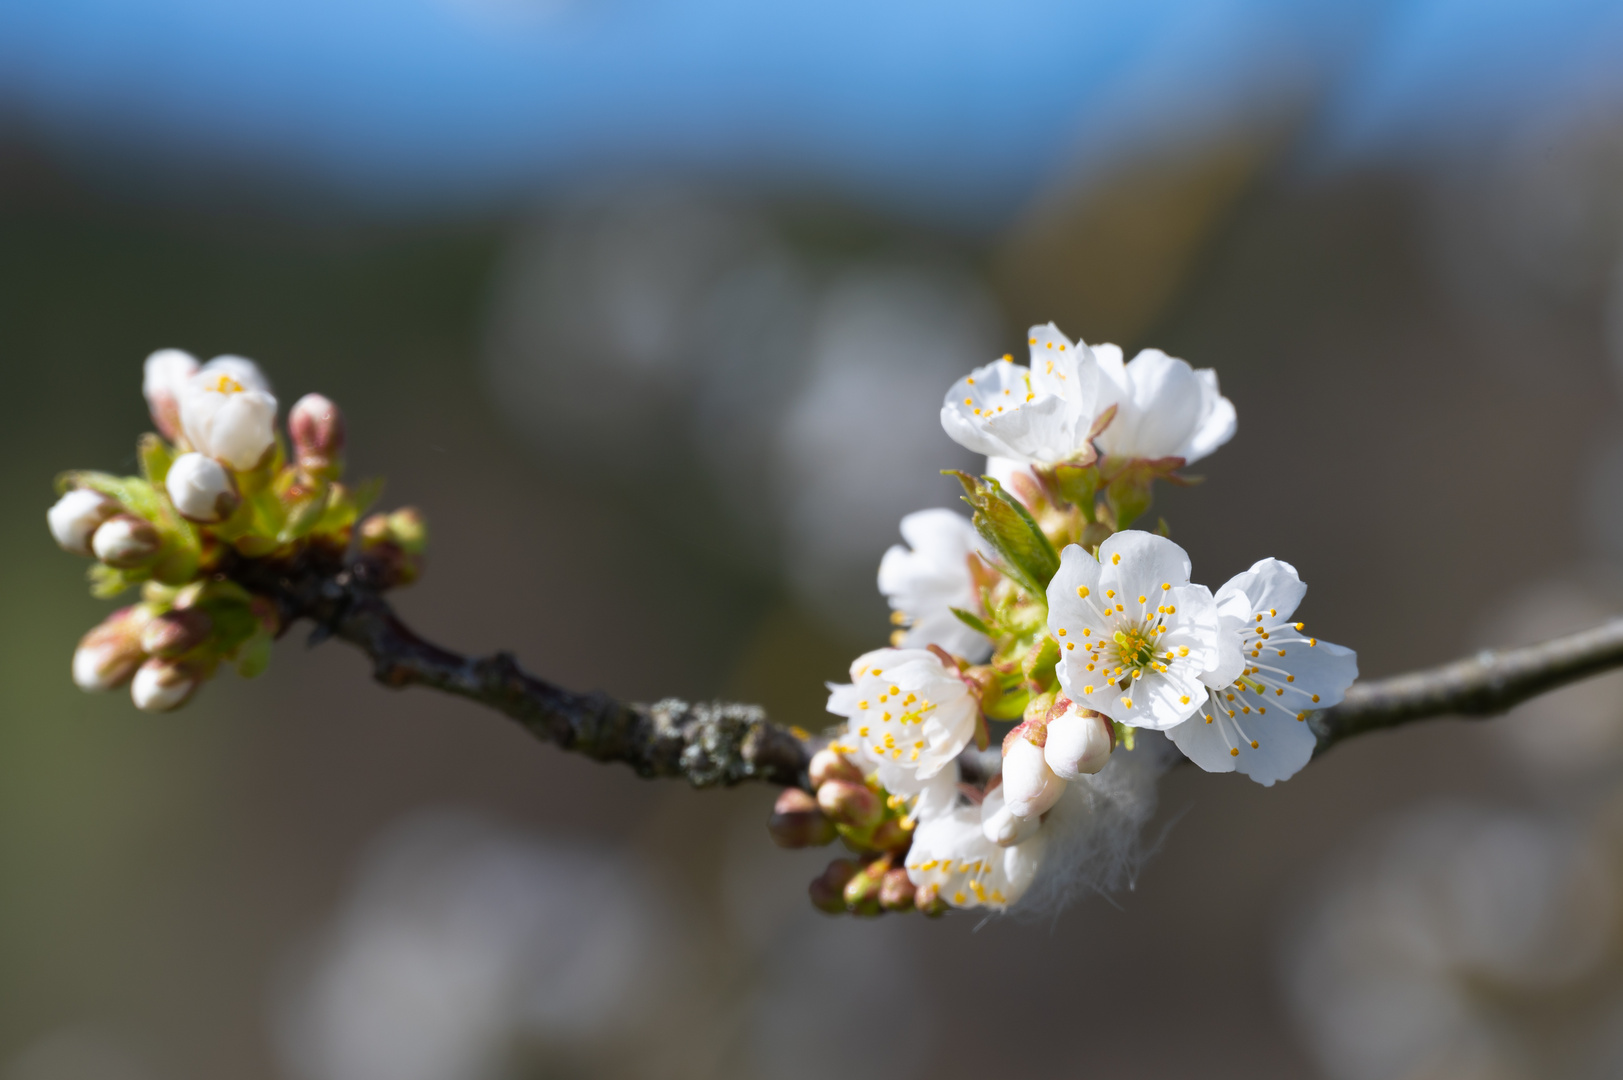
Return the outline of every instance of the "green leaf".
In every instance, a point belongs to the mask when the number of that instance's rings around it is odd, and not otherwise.
[[[175,456],[171,447],[159,436],[153,433],[146,433],[140,439],[138,445],[138,455],[144,479],[155,488],[162,488]]]
[[[960,471],[948,470],[943,474],[958,477],[965,490],[964,501],[974,508],[972,523],[979,533],[1002,557],[1000,569],[1029,592],[1038,596],[1045,595],[1047,584],[1059,567],[1059,558],[1052,545],[1020,502],[1008,494],[994,478],[984,477],[978,480]]]
[[[1100,479],[1099,469],[1093,463],[1086,466],[1071,463],[1062,463],[1053,467],[1053,485],[1063,499],[1079,509],[1087,522],[1094,522],[1096,513],[1096,500]]]
[[[980,618],[971,612],[952,606],[949,610],[963,623],[978,632],[989,637],[993,636],[992,632]]]
[[[99,563],[90,568],[86,576],[90,582],[92,595],[99,599],[112,599],[128,589],[148,579],[151,575],[150,568],[142,568],[131,570],[123,570]]]

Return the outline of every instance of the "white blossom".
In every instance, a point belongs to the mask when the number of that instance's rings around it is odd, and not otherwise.
[[[131,696],[136,707],[144,711],[161,712],[176,709],[188,700],[200,684],[197,674],[187,666],[166,659],[152,658],[145,661],[135,673],[131,686]]]
[[[1048,465],[1071,460],[1092,461],[1094,454],[1090,440],[1096,418],[1108,402],[1101,405],[1102,384],[1099,370],[1086,344],[1074,344],[1051,324],[1030,328],[1030,366],[1016,365],[1009,356],[977,369],[953,385],[944,399],[940,420],[948,436],[972,451],[1029,465]]]
[[[180,398],[180,421],[186,437],[193,449],[240,471],[255,468],[274,444],[277,403],[262,373],[252,362],[240,357],[226,356],[213,359],[185,382]]]
[[[1219,392],[1216,374],[1212,369],[1195,370],[1186,362],[1154,349],[1142,350],[1131,362],[1124,364],[1122,349],[1105,343],[1091,349],[1100,373],[1100,410],[1113,403],[1118,411],[1096,439],[1098,450],[1109,456],[1153,460],[1179,457],[1185,465],[1204,458],[1232,438],[1236,428],[1235,407]]]
[[[203,523],[215,523],[229,516],[236,506],[238,499],[234,483],[225,468],[213,458],[195,452],[182,455],[173,462],[166,477],[165,487],[178,512],[188,519]]]
[[[859,760],[876,765],[881,784],[891,792],[910,796],[920,791],[920,782],[931,778],[954,761],[975,734],[980,704],[962,679],[930,650],[885,648],[862,655],[851,666],[852,684],[829,686],[828,712],[848,717],[847,734],[841,747]]]
[[[961,515],[945,509],[931,509],[910,513],[901,520],[900,531],[909,546],[894,545],[884,554],[878,572],[878,586],[893,610],[893,619],[900,628],[892,637],[893,645],[904,648],[924,648],[932,644],[973,661],[984,659],[990,652],[990,640],[955,617],[953,607],[975,613],[980,609],[973,566],[984,546],[970,522]]]
[[[1061,646],[1057,677],[1070,700],[1127,725],[1164,730],[1178,725],[1202,706],[1206,688],[1199,677],[1218,663],[1217,615],[1209,590],[1189,583],[1190,563],[1184,550],[1166,538],[1132,529],[1114,534],[1100,545],[1098,560],[1077,544],[1062,551],[1061,565],[1048,587],[1048,626]]]
[[[1066,784],[1047,764],[1041,742],[1045,739],[1046,728],[1044,724],[1027,722],[1019,725],[1007,735],[1003,744],[1001,793],[1007,801],[1009,812],[1020,818],[1038,818],[1063,795]]]
[[[1077,780],[1080,776],[1098,773],[1109,760],[1114,740],[1109,720],[1098,714],[1079,707],[1063,698],[1064,710],[1048,720],[1044,756],[1046,762],[1056,775],[1066,780]]]
[[[1030,885],[1039,867],[1046,841],[1041,833],[1005,848],[987,837],[982,822],[982,807],[962,806],[943,816],[918,825],[905,864],[910,880],[918,887],[935,885],[946,904],[961,908],[984,907],[999,911],[1018,900]]]
[[[1269,557],[1227,582],[1216,595],[1221,658],[1202,676],[1208,687],[1200,712],[1168,733],[1184,755],[1209,772],[1241,771],[1266,787],[1295,774],[1312,757],[1316,737],[1306,722],[1311,712],[1339,703],[1358,673],[1354,651],[1304,634],[1305,624],[1290,621],[1307,589],[1292,565]]]
[[[143,376],[143,391],[154,423],[165,438],[175,442],[181,436],[180,399],[188,382],[199,369],[198,360],[188,352],[177,349],[164,349],[151,353],[145,362]]]
[[[52,536],[63,549],[75,554],[89,556],[93,554],[92,537],[101,524],[122,511],[121,505],[114,499],[88,488],[76,488],[65,493],[47,512],[47,523]]]

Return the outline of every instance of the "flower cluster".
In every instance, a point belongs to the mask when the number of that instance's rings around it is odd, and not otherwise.
[[[85,690],[110,690],[129,683],[134,704],[147,711],[179,708],[225,662],[249,677],[265,669],[273,640],[283,628],[276,605],[239,585],[230,571],[247,560],[293,560],[317,548],[343,559],[360,516],[379,491],[375,483],[354,491],[342,483],[344,426],[338,406],[316,393],[300,398],[286,417],[290,449],[277,430],[278,401],[258,365],[238,356],[221,356],[201,365],[191,354],[169,348],[146,360],[143,389],[157,433],[139,441],[139,478],[78,470],[58,478],[59,499],[46,515],[51,534],[64,549],[97,560],[89,574],[94,594],[107,599],[139,586],[140,601],[115,612],[83,638],[73,658],[73,680]],[[414,580],[424,545],[424,529],[414,510],[361,521],[361,554],[380,588]]]
[[[843,839],[871,863],[837,860],[810,890],[819,908],[862,914],[913,907],[933,913],[945,907],[1002,909],[1017,902],[1036,878],[1059,820],[1050,812],[1072,787],[1091,785],[1117,751],[1134,752],[1140,731],[1163,732],[1184,756],[1209,772],[1239,771],[1266,786],[1295,774],[1314,753],[1310,713],[1338,703],[1358,672],[1353,652],[1309,635],[1295,615],[1306,588],[1290,564],[1265,558],[1214,592],[1193,580],[1187,553],[1164,535],[1130,528],[1150,508],[1154,481],[1189,482],[1178,470],[1216,450],[1234,434],[1237,414],[1212,373],[1150,349],[1126,363],[1118,347],[1072,342],[1051,325],[1030,330],[1027,366],[1007,356],[955,382],[942,404],[941,425],[957,443],[988,456],[987,476],[957,474],[973,517],[932,509],[902,519],[905,547],[891,548],[880,565],[879,586],[894,610],[893,647],[865,654],[851,666],[851,683],[832,687],[827,709],[845,720],[817,758],[813,798],[797,790],[781,800],[772,833],[788,847]],[[988,750],[994,733],[1003,735],[996,765],[977,757],[978,784],[961,782],[960,756]],[[876,845],[852,830],[875,827],[887,808],[885,843]],[[1069,828],[1087,827],[1082,813],[1061,815]]]

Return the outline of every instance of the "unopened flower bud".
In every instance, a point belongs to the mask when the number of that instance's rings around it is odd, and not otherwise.
[[[1005,739],[1003,749],[1002,791],[1009,811],[1017,817],[1034,818],[1047,811],[1062,795],[1066,784],[1048,765],[1044,757],[1043,744],[1046,740],[1046,725],[1039,721],[1024,721],[1013,729]]]
[[[426,525],[420,513],[414,508],[406,507],[389,514],[374,514],[365,519],[360,525],[362,561],[367,576],[374,587],[386,589],[410,584],[420,576],[426,542]]]
[[[110,518],[97,528],[92,538],[92,550],[96,558],[113,567],[131,569],[145,565],[155,560],[162,550],[162,538],[152,523],[135,514],[121,513]]]
[[[330,469],[337,463],[345,445],[345,428],[342,414],[337,405],[323,395],[313,393],[303,396],[291,409],[288,416],[288,429],[298,463],[305,468],[315,471]]]
[[[166,659],[152,658],[145,661],[136,672],[131,687],[131,696],[136,707],[144,711],[157,712],[171,711],[183,705],[193,694],[202,681],[198,674],[191,666]]]
[[[1024,817],[1016,816],[1007,805],[1000,777],[994,779],[981,804],[981,816],[982,832],[987,839],[1003,847],[1019,844],[1039,831],[1042,822],[1038,816]]]
[[[231,515],[239,501],[234,482],[229,472],[217,461],[201,453],[188,453],[177,458],[168,472],[165,484],[168,493],[178,512],[190,520],[206,524],[220,522]]]
[[[837,823],[860,829],[871,828],[879,822],[883,815],[883,807],[876,794],[863,784],[836,780],[825,783],[818,788],[817,802],[825,814]]]
[[[768,824],[769,832],[776,844],[787,849],[826,845],[833,841],[837,835],[834,823],[821,810],[815,797],[798,788],[787,788],[779,796]]]
[[[845,887],[861,868],[854,861],[847,859],[836,859],[829,864],[822,875],[812,880],[808,887],[808,894],[815,908],[832,914],[842,914],[846,912],[844,893]]]
[[[854,914],[866,916],[878,915],[880,911],[880,894],[884,876],[889,872],[891,866],[889,857],[882,857],[863,868],[847,882],[843,895],[847,909]]]
[[[93,554],[91,539],[97,528],[109,518],[121,512],[122,507],[116,500],[88,488],[79,488],[66,492],[47,512],[48,526],[53,537],[63,549],[75,554],[89,556]]]
[[[152,619],[142,631],[140,641],[143,651],[151,656],[172,659],[191,651],[207,640],[213,629],[213,619],[201,608],[171,609]]]
[[[152,614],[145,606],[138,605],[117,610],[82,638],[73,656],[72,671],[75,684],[85,691],[103,691],[116,688],[128,680],[146,658],[140,643],[141,632]]]
[[[892,852],[906,849],[911,842],[913,830],[903,825],[902,820],[895,818],[885,818],[874,831],[870,843],[872,850]]]
[[[808,770],[811,783],[814,789],[819,788],[824,784],[833,780],[861,783],[863,779],[862,772],[839,752],[825,747],[813,755]]]
[[[165,438],[173,442],[181,438],[180,396],[186,383],[198,370],[198,361],[190,354],[180,349],[164,349],[152,353],[144,363],[143,391],[154,423]]]
[[[915,891],[914,898],[915,908],[923,914],[932,918],[938,917],[946,911],[948,906],[940,896],[940,889],[938,884],[933,882],[918,887]]]
[[[1047,723],[1047,735],[1044,751],[1045,760],[1054,773],[1066,780],[1074,780],[1085,774],[1098,773],[1107,762],[1114,746],[1114,731],[1108,719],[1097,713],[1065,701],[1066,709]]]
[[[881,880],[878,897],[880,906],[885,910],[902,911],[914,908],[916,890],[905,869],[899,867],[887,871]]]

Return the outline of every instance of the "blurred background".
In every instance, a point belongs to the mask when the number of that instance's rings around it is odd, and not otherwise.
[[[349,414],[352,473],[388,476],[387,502],[422,506],[431,524],[430,572],[399,604],[424,633],[468,652],[508,648],[544,676],[642,701],[671,694],[760,700],[783,722],[822,726],[823,683],[888,632],[873,573],[902,513],[956,502],[937,469],[974,465],[937,426],[943,388],[1047,319],[1085,340],[1156,346],[1218,371],[1241,425],[1197,487],[1157,495],[1200,580],[1216,585],[1266,554],[1291,560],[1312,585],[1303,615],[1378,676],[1598,622],[1623,600],[1623,6],[1604,0],[1242,0],[971,4],[749,4],[734,0],[0,1],[0,486],[0,1077],[4,1080],[529,1080],[559,1077],[943,1078],[994,1075],[1452,1080],[1623,1076],[1623,676],[1572,689],[1486,724],[1444,721],[1357,740],[1275,789],[1182,768],[1162,784],[1159,853],[1130,894],[1093,898],[1050,920],[828,920],[803,899],[828,852],[783,853],[766,840],[769,790],[696,793],[555,752],[500,717],[427,693],[382,690],[353,651],[288,639],[257,684],[222,676],[182,713],[157,718],[70,685],[72,646],[104,612],[43,528],[54,473],[72,466],[134,471],[141,359],[158,347],[247,354],[266,366],[284,403],[319,388]]]

